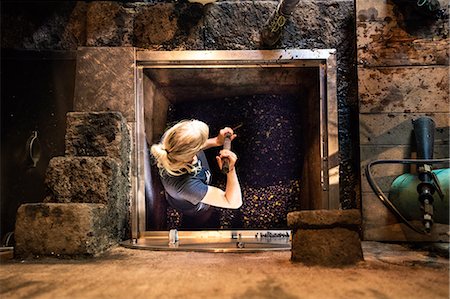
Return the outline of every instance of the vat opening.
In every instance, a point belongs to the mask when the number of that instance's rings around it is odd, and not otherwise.
[[[251,60],[234,61],[180,62],[156,60],[150,63],[144,61],[140,81],[142,91],[140,107],[143,112],[142,125],[145,135],[145,142],[150,145],[159,141],[166,128],[183,119],[197,119],[209,124],[211,138],[216,136],[219,130],[226,126],[232,127],[243,124],[236,132],[238,136],[232,143],[232,149],[238,156],[237,170],[243,197],[243,206],[236,210],[215,208],[207,221],[200,224],[194,219],[184,215],[168,205],[156,166],[147,158],[143,163],[151,165],[146,177],[137,179],[145,184],[146,195],[137,212],[141,231],[162,231],[171,229],[186,230],[260,230],[287,229],[287,213],[297,210],[328,208],[328,182],[330,165],[323,162],[328,160],[328,126],[327,109],[327,77],[323,72],[326,61],[294,60],[292,56],[285,60],[279,58],[256,63]],[[212,185],[225,189],[225,178],[219,171],[215,158],[220,148],[213,148],[205,151],[212,174]],[[335,100],[335,93],[330,97]]]

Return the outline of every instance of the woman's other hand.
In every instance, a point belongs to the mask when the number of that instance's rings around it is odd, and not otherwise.
[[[228,134],[230,134],[230,139],[233,140],[238,135],[234,134],[233,129],[232,129],[228,127],[224,127],[226,128],[221,129],[216,137],[210,138],[206,141],[203,147],[203,150],[210,149],[208,148],[223,146],[225,140],[225,136]]]
[[[234,134],[233,129],[229,127],[226,127],[220,130],[218,135],[216,138],[216,139],[217,146],[223,146],[225,138],[227,134],[230,134],[230,137],[231,141],[238,135]]]
[[[223,159],[228,159],[229,163],[229,172],[231,172],[234,170],[235,164],[237,160],[237,155],[233,152],[229,150],[224,149],[219,152],[219,156],[216,156],[216,159],[220,169],[222,169],[223,165]]]

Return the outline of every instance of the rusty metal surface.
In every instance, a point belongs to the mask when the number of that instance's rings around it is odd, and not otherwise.
[[[410,65],[448,65],[449,59],[448,45],[450,40],[448,36],[449,29],[448,20],[443,19],[435,21],[431,18],[427,19],[406,14],[402,7],[395,6],[393,2],[382,0],[362,0],[356,2],[357,46],[358,64],[364,66],[387,66]],[[444,9],[448,5],[448,1],[441,1]],[[409,25],[410,22],[415,22],[414,26]]]
[[[360,114],[360,141],[361,145],[411,145],[411,135],[413,131],[413,127],[412,120],[426,116],[430,117],[436,122],[435,141],[435,145],[449,144],[450,113],[377,113],[373,114]]]
[[[286,50],[282,49],[276,50],[223,50],[189,51],[152,51],[141,49],[137,49],[137,63],[142,66],[173,65],[184,65],[189,66],[190,63],[197,65],[205,64],[210,65],[215,65],[232,64],[238,62],[239,65],[254,64],[263,66],[273,64],[281,65],[282,64],[294,64],[297,66],[307,66],[316,65],[322,60],[326,60],[336,52],[332,49],[316,49],[312,50],[304,49],[298,49]]]
[[[159,251],[177,251],[227,253],[242,253],[272,251],[287,251],[291,249],[291,231],[287,230],[237,230],[183,231],[172,231],[156,231],[143,233],[140,238],[134,241],[128,240],[121,243],[121,245],[128,248]],[[176,238],[173,238],[172,233],[175,233]]]
[[[380,0],[356,0],[357,49],[359,109],[361,180],[364,227],[364,239],[385,241],[394,240],[409,240],[422,241],[431,240],[418,236],[405,234],[405,230],[373,194],[363,171],[368,162],[381,158],[392,159],[412,158],[413,144],[411,120],[420,115],[432,116],[437,122],[435,157],[448,157],[449,145],[448,133],[449,123],[449,87],[448,66],[449,58],[448,45],[449,41],[448,0],[440,1],[442,6],[447,12],[447,17],[428,18],[407,9],[406,1],[403,6],[392,1]],[[382,189],[388,191],[391,181],[397,176],[410,169],[401,165],[386,165],[374,170],[375,176]],[[440,238],[436,233],[431,239],[436,240]]]
[[[449,99],[449,71],[448,67],[440,66],[425,66],[421,67],[370,68],[359,68],[358,73],[360,83],[359,87],[360,109],[360,113],[390,113],[394,112],[403,113],[450,112]]]
[[[83,47],[78,50],[77,57],[77,62],[74,101],[74,107],[75,111],[83,112],[94,111],[105,111],[109,110],[121,112],[128,121],[135,121],[134,111],[135,93],[135,69],[134,64],[135,60],[134,48],[130,47],[92,47],[94,48]]]

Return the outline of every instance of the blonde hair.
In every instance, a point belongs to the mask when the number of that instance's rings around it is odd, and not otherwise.
[[[187,173],[197,173],[198,167],[194,166],[192,163],[194,157],[203,147],[209,135],[209,128],[204,122],[197,120],[184,120],[179,122],[167,130],[162,137],[160,143],[151,146],[151,153],[156,160],[157,166],[161,172],[166,172],[174,176],[178,176]]]

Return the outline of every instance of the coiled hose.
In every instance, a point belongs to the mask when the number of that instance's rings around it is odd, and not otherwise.
[[[443,159],[408,159],[386,160],[375,160],[371,162],[367,165],[365,170],[367,179],[369,184],[374,192],[383,204],[396,216],[410,228],[416,232],[422,234],[427,234],[424,230],[417,228],[406,219],[389,199],[382,191],[378,184],[374,180],[371,170],[372,166],[380,164],[446,164],[446,163],[450,165],[450,158]]]

